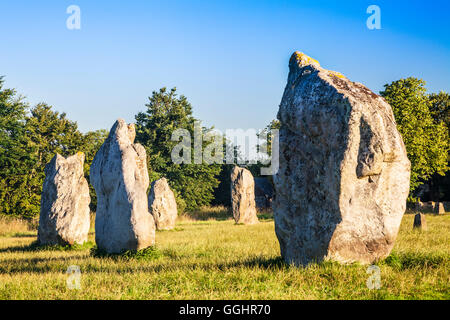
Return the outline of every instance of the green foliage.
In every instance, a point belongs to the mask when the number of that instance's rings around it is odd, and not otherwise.
[[[450,131],[450,94],[442,91],[438,94],[434,93],[430,94],[429,97],[431,105],[430,108],[431,113],[436,122],[444,122],[447,127]]]
[[[279,130],[281,126],[280,120],[274,119],[260,132],[259,136],[264,140],[267,136],[267,141],[263,146],[269,156],[271,156],[272,152],[272,143],[273,139],[272,130]]]
[[[33,162],[33,158],[29,151],[29,144],[25,137],[26,125],[25,117],[28,110],[28,105],[24,103],[22,98],[17,95],[15,90],[3,88],[4,80],[0,77],[0,212],[9,215],[26,212],[33,211],[36,200],[33,196],[33,176],[27,172],[27,168],[32,167]]]
[[[154,92],[146,105],[147,111],[138,113],[136,117],[136,141],[142,144],[146,149],[150,180],[153,181],[161,177],[166,177],[171,187],[176,194],[177,204],[181,207],[185,206],[187,210],[193,210],[210,203],[213,198],[213,190],[218,184],[216,177],[220,171],[220,165],[216,164],[209,165],[205,163],[199,164],[176,164],[172,162],[171,155],[172,149],[180,142],[172,140],[172,133],[177,129],[187,129],[193,138],[196,119],[192,115],[192,106],[184,96],[177,96],[175,87],[169,91],[163,88],[158,92]],[[203,127],[202,132],[204,136],[213,129]],[[190,155],[194,156],[193,143]],[[203,148],[208,144],[204,141]]]
[[[107,130],[101,129],[102,130],[91,131],[87,132],[84,136],[83,146],[81,150],[85,153],[84,173],[89,183],[89,188],[91,200],[90,205],[90,210],[95,213],[97,205],[97,198],[95,190],[90,182],[90,167],[95,156],[95,155],[102,145],[106,139],[109,133]]]
[[[65,157],[70,156],[80,151],[86,154],[85,171],[89,179],[89,167],[96,152],[99,148],[107,135],[107,131],[101,130],[84,134],[79,131],[76,123],[66,118],[66,114],[53,111],[51,106],[41,103],[30,110],[29,106],[23,102],[21,98],[16,96],[16,91],[9,89],[3,89],[3,81],[0,77],[0,213],[10,216],[17,216],[30,219],[38,215],[40,210],[40,198],[45,177],[44,169],[46,164],[58,153]],[[92,206],[94,209],[96,202],[95,193],[91,186],[91,194]]]
[[[380,263],[381,265],[385,264],[398,270],[412,269],[417,268],[436,268],[445,263],[448,258],[447,255],[440,253],[424,253],[414,252],[402,253],[398,253],[394,251],[383,261]]]
[[[448,129],[444,122],[438,122],[433,119],[432,104],[432,99],[426,94],[425,83],[422,79],[411,78],[403,79],[385,85],[385,90],[380,93],[387,101],[392,106],[398,129],[402,135],[407,151],[408,157],[411,162],[411,178],[410,191],[414,190],[435,173],[442,175],[448,170],[447,163],[447,156],[449,148],[448,133]]]
[[[224,164],[221,166],[221,170],[217,178],[219,181],[219,185],[214,190],[214,197],[211,204],[216,206],[221,205],[228,207],[232,206],[231,205],[231,172],[235,165],[233,164]]]
[[[273,137],[272,130],[279,130],[281,126],[280,120],[274,119],[258,134],[258,138],[262,139],[263,143],[264,144],[258,145],[258,148],[261,152],[261,149],[271,157],[272,155],[272,149]],[[258,160],[258,163],[248,165],[247,167],[250,171],[254,177],[261,177],[261,168],[269,166],[271,164],[264,164]]]

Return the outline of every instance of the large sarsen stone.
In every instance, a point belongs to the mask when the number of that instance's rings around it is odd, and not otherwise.
[[[174,194],[170,187],[166,178],[162,178],[157,180],[152,183],[151,188],[148,199],[149,205],[149,210],[153,217],[155,221],[156,227],[159,230],[172,230],[175,226],[177,215],[178,215],[177,206]]]
[[[280,169],[274,179],[276,194],[274,205],[275,227],[283,258],[290,263],[304,265],[314,261],[333,260],[345,263],[357,262],[370,263],[388,256],[395,241],[403,214],[406,208],[406,200],[409,189],[410,165],[402,138],[398,131],[391,107],[385,100],[361,84],[351,81],[339,73],[323,69],[317,61],[297,51],[291,58],[288,80],[279,109],[278,118],[281,122],[279,156]]]
[[[58,154],[45,166],[45,178],[41,198],[41,207],[38,231],[38,243],[41,245],[71,245],[76,243],[81,244],[88,240],[88,234],[90,226],[90,212],[89,208],[90,200],[88,183],[84,176],[83,166],[84,166],[85,155],[81,152],[66,159]]]
[[[91,181],[96,191],[98,200],[95,226],[97,247],[109,253],[119,253],[126,250],[139,250],[153,245],[155,240],[155,226],[153,218],[148,210],[147,191],[149,184],[149,180],[146,162],[146,153],[144,147],[139,144],[134,144],[135,134],[134,124],[127,125],[124,120],[120,119],[113,125],[108,137],[95,156],[90,171]]]
[[[231,197],[233,216],[236,223],[249,224],[254,224],[258,223],[257,213],[256,212],[255,197],[254,178],[249,170],[235,166],[231,173]]]

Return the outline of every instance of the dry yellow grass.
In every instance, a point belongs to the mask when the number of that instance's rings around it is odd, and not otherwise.
[[[0,237],[8,236],[12,236],[17,235],[30,233],[34,230],[29,222],[21,219],[2,216],[0,214]]]

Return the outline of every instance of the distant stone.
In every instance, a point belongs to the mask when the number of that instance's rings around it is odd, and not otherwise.
[[[148,199],[149,205],[149,210],[151,214],[152,214],[156,224],[156,228],[159,230],[170,230],[174,228],[178,214],[176,200],[173,192],[170,188],[166,178],[162,178],[153,182],[151,188]]]
[[[89,206],[90,202],[89,189],[87,181],[84,176],[83,170],[85,157],[82,152],[67,158],[67,159],[58,154],[54,156],[52,160],[45,166],[45,178],[41,198],[41,204],[40,217],[38,231],[38,243],[41,245],[65,245],[82,244],[88,240],[88,234],[90,226],[90,211]]]
[[[391,106],[382,98],[360,83],[352,82],[340,73],[323,69],[317,61],[297,51],[290,60],[290,72],[278,114],[281,125],[279,136],[279,170],[274,179],[275,189],[274,212],[275,228],[284,260],[300,266],[327,259],[345,263],[357,262],[367,264],[387,257],[392,250],[406,206],[406,201],[409,191],[410,165],[402,138],[397,129]]]
[[[413,228],[418,228],[423,230],[427,230],[427,225],[425,215],[421,213],[417,213],[414,218],[414,221]]]
[[[146,162],[146,153],[144,147],[134,142],[135,136],[135,129],[134,124],[127,125],[124,120],[120,119],[113,125],[108,137],[95,156],[90,171],[91,182],[95,189],[98,200],[95,226],[97,247],[109,253],[118,253],[128,250],[139,250],[153,245],[155,241],[155,223],[152,216],[148,210],[147,190],[149,185],[149,180]]]
[[[258,221],[255,203],[255,190],[253,177],[249,170],[235,166],[231,173],[231,197],[233,216],[236,223],[243,224],[256,224]]]
[[[445,210],[444,205],[442,202],[436,202],[434,210],[436,214],[441,215],[441,214],[445,214]]]
[[[255,188],[255,199],[256,207],[259,209],[267,209],[271,208],[272,204],[273,196],[273,187],[271,183],[268,178],[264,177],[257,177],[259,178],[254,178]]]
[[[444,208],[446,212],[450,212],[450,202],[443,202]]]
[[[423,211],[424,209],[424,203],[420,201],[419,200],[416,204],[415,202],[415,206],[414,209],[418,211]]]
[[[423,203],[423,206],[422,207],[424,212],[435,212],[436,208],[436,203],[432,201],[428,201],[428,202]]]

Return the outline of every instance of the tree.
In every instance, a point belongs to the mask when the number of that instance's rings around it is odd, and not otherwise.
[[[432,102],[426,92],[425,81],[415,78],[410,78],[398,80],[384,86],[385,90],[380,93],[392,107],[397,124],[398,129],[402,136],[407,150],[408,157],[411,162],[411,176],[410,191],[413,191],[426,180],[436,173],[443,176],[448,169],[447,164],[447,156],[449,148],[448,135],[448,130],[444,122],[436,122],[431,111]]]
[[[136,141],[146,147],[150,180],[153,181],[161,177],[166,177],[177,198],[177,203],[181,209],[185,205],[187,210],[193,210],[210,203],[213,198],[213,191],[219,182],[216,178],[220,171],[220,164],[214,164],[209,165],[204,162],[197,164],[193,163],[189,164],[184,163],[176,164],[172,162],[171,154],[173,149],[179,142],[172,140],[172,133],[177,129],[186,129],[193,138],[196,120],[192,114],[192,107],[185,96],[176,94],[176,87],[167,92],[166,88],[162,88],[157,92],[153,92],[148,104],[146,104],[147,110],[136,115]],[[204,136],[213,129],[202,127],[201,130]],[[191,143],[191,155],[194,156],[194,150]],[[208,143],[204,142],[203,147]]]
[[[27,151],[31,158],[31,163],[23,168],[21,180],[25,182],[27,187],[26,192],[29,199],[29,205],[27,210],[21,213],[17,213],[24,217],[32,217],[38,215],[40,210],[40,198],[42,191],[42,187],[45,176],[44,170],[47,163],[58,153],[66,158],[84,149],[85,141],[83,134],[78,130],[76,122],[73,122],[66,118],[66,113],[59,114],[57,111],[52,111],[52,107],[44,103],[40,103],[31,109],[31,114],[26,117],[25,130],[25,138],[27,141]]]
[[[40,200],[43,182],[45,178],[44,168],[47,163],[58,153],[66,157],[74,154],[79,151],[85,152],[87,161],[85,171],[89,172],[89,165],[105,132],[95,132],[84,135],[78,130],[76,122],[69,121],[64,113],[60,114],[52,110],[52,107],[42,103],[37,105],[30,110],[28,105],[24,103],[21,97],[17,97],[16,92],[10,89],[3,89],[3,82],[0,78],[0,209],[2,214],[19,216],[23,218],[32,218],[38,215],[40,210]]]
[[[90,167],[95,156],[95,155],[102,145],[106,139],[109,133],[107,130],[101,129],[102,130],[91,131],[87,132],[84,136],[83,146],[81,150],[85,153],[84,173],[89,184],[90,195],[91,199],[90,206],[90,210],[94,212],[96,211],[97,203],[97,199],[96,195],[95,190],[90,182]]]
[[[25,137],[25,119],[28,108],[22,97],[18,96],[15,90],[4,88],[4,82],[3,77],[0,77],[0,213],[11,215],[22,212],[28,212],[33,199],[29,197],[26,191],[30,189],[27,183],[29,179],[25,169],[32,164],[32,157],[27,151],[28,146]]]
[[[450,94],[442,91],[439,93],[433,93],[429,95],[431,105],[430,107],[431,113],[434,119],[438,123],[443,123],[447,128],[448,136],[450,136]],[[429,191],[428,195],[431,200],[439,201],[446,200],[450,200],[450,177],[447,173],[444,177],[438,174],[434,174],[426,183],[428,186]],[[450,154],[448,154],[447,159],[447,164],[450,160]],[[427,196],[425,193],[425,197]]]
[[[439,94],[433,93],[429,95],[430,104],[430,109],[432,116],[437,123],[444,123],[449,131],[450,129],[450,94],[442,91]],[[450,133],[449,136],[450,138]]]

